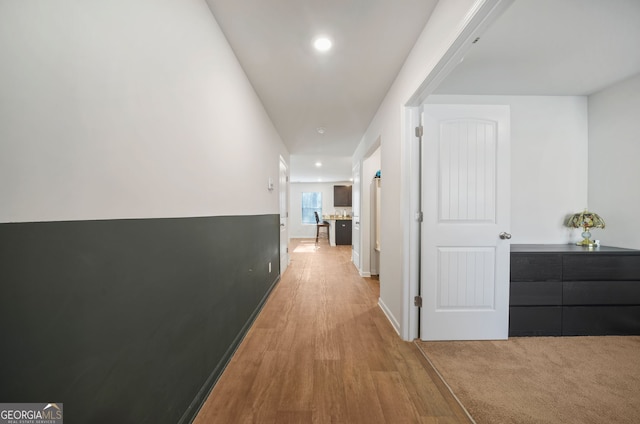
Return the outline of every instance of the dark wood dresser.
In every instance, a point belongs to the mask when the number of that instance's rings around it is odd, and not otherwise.
[[[591,249],[573,245],[521,245],[515,244],[511,246],[510,311],[509,336],[629,335],[640,335],[640,250],[636,250],[602,246]]]

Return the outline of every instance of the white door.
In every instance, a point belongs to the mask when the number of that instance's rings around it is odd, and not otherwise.
[[[422,120],[424,131],[422,139],[422,198],[424,218],[421,236],[421,293],[423,304],[420,321],[420,332],[422,340],[465,340],[504,339],[508,337],[509,306],[510,202],[510,111],[508,106],[496,105],[423,105]]]
[[[361,187],[360,164],[358,163],[353,167],[352,174],[353,178],[352,193],[352,260],[354,264],[359,271],[361,270],[361,264],[360,259],[361,255],[360,228],[360,193]]]
[[[279,204],[280,226],[280,275],[282,275],[286,269],[289,263],[288,246],[288,179],[287,166],[283,158],[280,158],[279,173]]]

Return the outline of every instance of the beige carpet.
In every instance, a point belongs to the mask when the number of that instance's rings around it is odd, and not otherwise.
[[[544,337],[512,338],[507,341],[436,342],[416,342],[470,414],[478,424],[526,423],[635,424],[640,423],[640,337],[609,337]]]

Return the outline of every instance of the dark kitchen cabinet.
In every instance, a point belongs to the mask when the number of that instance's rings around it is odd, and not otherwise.
[[[352,245],[352,220],[343,220],[339,219],[336,220],[335,235],[336,245]]]
[[[334,207],[352,207],[352,186],[340,185],[334,185]]]

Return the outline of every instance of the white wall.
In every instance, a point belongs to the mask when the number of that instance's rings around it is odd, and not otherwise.
[[[403,309],[410,296],[405,291],[403,269],[406,253],[403,242],[403,219],[402,202],[406,188],[401,185],[403,166],[401,162],[402,151],[404,106],[455,40],[464,26],[467,16],[478,1],[472,0],[449,0],[438,2],[428,22],[379,108],[357,148],[354,154],[354,162],[359,164],[379,137],[382,141],[381,146],[381,168],[384,172],[381,183],[382,203],[381,253],[380,262],[380,305],[397,331],[402,332],[401,323],[407,321],[408,312]],[[408,337],[408,333],[402,335]]]
[[[289,227],[289,238],[315,238],[316,234],[316,224],[302,224],[302,192],[322,192],[322,214],[329,215],[346,210],[349,215],[351,215],[352,208],[348,207],[334,207],[334,185],[351,185],[351,182],[334,182],[330,183],[290,183],[290,190]],[[336,239],[332,237],[332,243]]]
[[[204,0],[112,0],[108,1],[32,0],[0,2],[0,199],[0,222],[115,218],[238,215],[278,213],[278,166],[280,153],[288,160],[288,153]],[[272,193],[266,189],[269,176],[277,184]]]
[[[587,100],[586,96],[459,96],[431,95],[426,102],[442,104],[494,104],[509,105],[511,109],[511,225],[512,243],[568,243],[581,239],[580,232],[565,227],[566,217],[587,207],[587,177],[588,123]]]
[[[640,223],[635,215],[640,209],[640,167],[638,163],[640,156],[640,74],[589,96],[589,121],[589,208],[603,217],[606,223],[606,228],[602,230],[593,229],[591,233],[605,245],[640,249]]]

